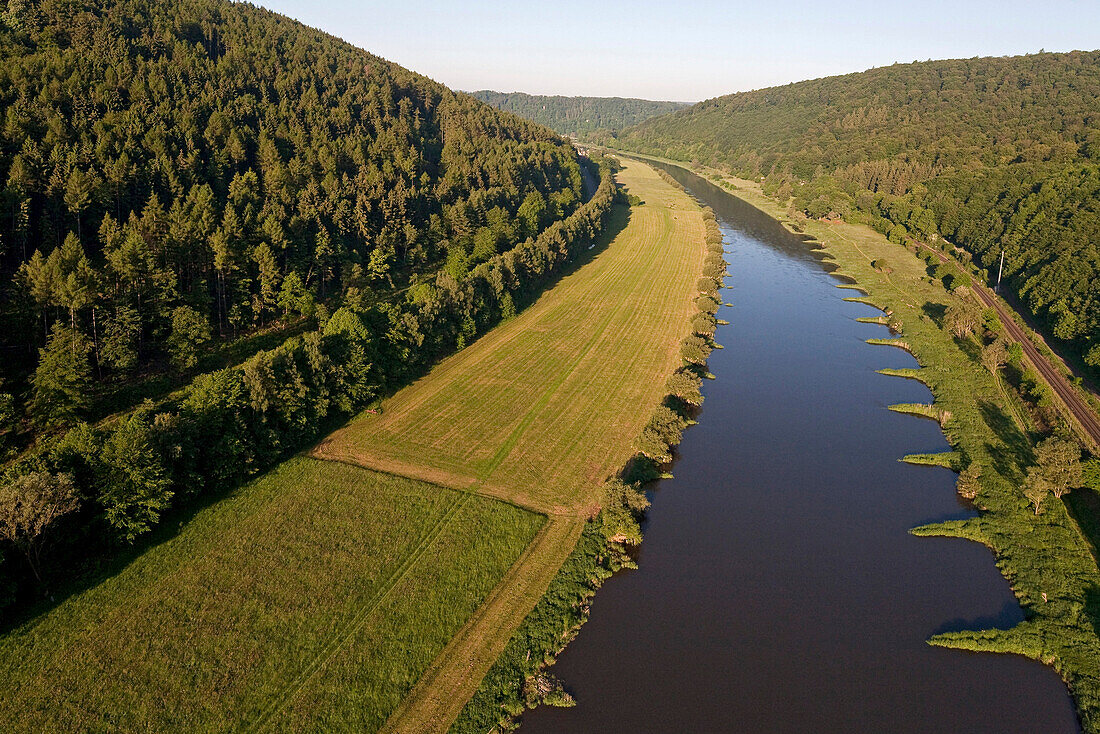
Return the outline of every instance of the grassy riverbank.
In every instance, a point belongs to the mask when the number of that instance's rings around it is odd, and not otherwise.
[[[545,669],[554,663],[557,655],[577,634],[588,615],[588,603],[604,580],[623,567],[634,565],[625,547],[642,539],[637,512],[648,504],[636,488],[649,479],[672,477],[659,471],[661,463],[670,461],[672,447],[679,444],[683,429],[691,424],[692,407],[702,403],[698,387],[710,349],[719,347],[712,339],[717,322],[711,314],[726,271],[721,235],[713,211],[703,206],[707,255],[697,285],[699,291],[690,334],[681,341],[682,364],[669,378],[660,402],[634,445],[638,452],[622,469],[620,478],[632,486],[613,480],[617,492],[606,494],[600,516],[586,525],[578,543],[551,582],[549,588],[516,631],[452,726],[450,734],[476,734],[510,730],[525,709],[543,703],[570,706],[573,700],[561,692]],[[684,187],[662,170],[659,178],[681,193]]]
[[[526,310],[435,367],[429,374],[387,399],[378,414],[365,413],[319,445],[314,455],[424,479],[513,503],[546,514],[548,526],[428,671],[386,724],[387,732],[446,731],[570,556],[579,539],[599,532],[599,523],[588,522],[603,504],[602,487],[634,453],[633,442],[666,392],[665,378],[681,364],[680,340],[687,334],[705,254],[703,211],[689,196],[664,182],[655,170],[641,163],[627,163],[617,178],[641,204],[618,208],[610,230],[614,236],[594,244],[590,259],[568,273]]]
[[[919,371],[898,371],[898,377],[915,378],[929,386],[935,399],[931,406],[896,406],[938,420],[963,466],[976,461],[983,469],[975,503],[982,511],[978,518],[917,528],[914,534],[955,536],[982,542],[994,551],[999,568],[1011,584],[1027,618],[1013,629],[956,632],[935,636],[931,644],[972,650],[1019,653],[1053,666],[1068,683],[1087,732],[1100,731],[1100,572],[1085,537],[1061,500],[1048,496],[1037,516],[1022,493],[1025,469],[1033,460],[1031,443],[1012,417],[1012,408],[992,375],[980,365],[977,340],[955,338],[943,325],[943,313],[959,297],[945,291],[940,281],[927,277],[926,264],[900,245],[893,244],[868,227],[840,222],[789,219],[786,209],[763,195],[755,183],[709,172],[710,177],[720,177],[729,191],[801,233],[810,247],[823,247],[828,257],[868,295],[860,299],[888,312],[902,327],[898,340],[868,340],[907,349],[923,366]],[[871,267],[878,260],[889,261],[890,269]]]

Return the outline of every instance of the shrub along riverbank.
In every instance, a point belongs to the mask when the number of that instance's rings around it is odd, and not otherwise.
[[[1054,667],[1067,683],[1087,732],[1100,732],[1100,577],[1093,548],[1069,513],[1063,499],[1034,478],[1043,472],[1044,431],[1066,440],[1070,435],[1056,426],[1037,424],[1030,416],[1014,417],[1013,391],[1004,389],[1001,376],[1012,367],[1011,349],[1002,361],[991,360],[1000,325],[976,306],[966,287],[947,290],[943,279],[929,276],[926,263],[867,227],[843,222],[791,218],[786,210],[751,183],[737,179],[734,194],[784,223],[812,246],[821,247],[838,267],[837,274],[853,280],[868,295],[857,300],[881,308],[900,338],[867,341],[906,349],[919,361],[921,369],[885,371],[890,374],[923,382],[935,396],[931,406],[894,406],[938,420],[953,450],[950,462],[960,472],[959,493],[972,500],[980,515],[968,520],[939,523],[914,529],[915,535],[960,537],[983,543],[994,552],[999,569],[1009,581],[1024,611],[1025,621],[1011,629],[949,632],[930,639],[933,645],[980,651],[1019,653]]]
[[[105,426],[80,425],[7,468],[4,485],[21,490],[0,497],[21,504],[10,514],[23,520],[3,526],[11,530],[0,547],[0,607],[13,598],[17,585],[29,599],[39,577],[52,586],[95,568],[116,549],[129,545],[156,526],[167,511],[188,507],[219,494],[266,469],[331,429],[335,422],[369,404],[376,396],[419,374],[442,356],[465,345],[496,323],[511,316],[602,231],[618,194],[612,175],[614,162],[601,160],[599,186],[592,198],[567,218],[553,224],[537,236],[476,266],[461,282],[444,271],[433,284],[415,287],[403,302],[362,306],[352,294],[317,330],[292,338],[276,349],[258,353],[242,365],[199,377],[164,405],[147,404]]]
[[[636,453],[617,478],[606,483],[600,513],[587,522],[576,547],[552,581],[546,593],[518,629],[450,730],[459,734],[513,729],[524,709],[540,704],[571,705],[572,700],[545,671],[587,618],[590,600],[604,580],[620,569],[634,566],[628,551],[642,540],[640,520],[649,503],[642,491],[645,483],[660,476],[663,466],[672,460],[672,451],[703,399],[699,388],[706,373],[706,357],[713,347],[717,298],[726,264],[722,256],[722,239],[712,210],[703,206],[708,254],[699,283],[698,311],[681,346],[683,365],[668,377],[666,395],[635,442]],[[683,191],[683,187],[662,171],[657,171],[666,182]]]

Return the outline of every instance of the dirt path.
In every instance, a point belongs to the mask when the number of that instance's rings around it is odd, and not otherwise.
[[[382,734],[422,734],[426,732],[444,732],[457,717],[492,665],[503,651],[510,638],[495,633],[500,629],[515,629],[532,610],[575,545],[585,524],[582,518],[551,515],[539,534],[472,618],[435,660],[381,730]]]

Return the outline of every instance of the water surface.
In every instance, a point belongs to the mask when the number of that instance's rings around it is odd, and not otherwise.
[[[681,168],[669,171],[715,210],[723,232],[731,274],[719,317],[732,323],[719,328],[710,367],[718,379],[706,382],[700,424],[686,431],[672,481],[661,482],[654,494],[638,569],[610,579],[595,597],[590,620],[552,669],[579,701],[575,709],[540,708],[525,715],[521,733],[583,732],[1075,732],[1079,726],[1064,685],[1051,669],[1020,657],[977,654],[929,647],[924,640],[942,630],[1013,625],[1024,617],[988,549],[964,540],[915,538],[906,531],[919,524],[974,514],[955,497],[953,474],[945,469],[903,465],[896,460],[904,454],[949,449],[935,423],[887,411],[889,403],[930,401],[930,392],[917,382],[877,375],[876,368],[918,366],[901,350],[866,345],[865,338],[887,336],[885,327],[856,323],[855,318],[880,314],[864,305],[845,302],[837,280],[806,245],[767,216]]]

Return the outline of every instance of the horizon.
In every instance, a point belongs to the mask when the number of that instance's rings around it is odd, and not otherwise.
[[[475,94],[479,92],[488,92],[507,95],[520,94],[532,97],[558,97],[568,99],[582,98],[591,99],[624,99],[653,102],[670,102],[690,106],[713,99],[745,93],[841,76],[863,73],[886,67],[951,61],[972,60],[987,58],[1018,58],[1042,54],[1062,55],[1100,52],[1100,46],[1093,48],[1078,48],[1063,50],[1040,49],[1036,51],[996,55],[980,55],[965,57],[946,57],[907,61],[898,61],[888,64],[815,77],[810,77],[758,87],[736,90],[693,101],[674,99],[660,99],[652,97],[637,97],[618,94],[597,95],[532,92],[520,89],[495,89],[484,87],[467,89],[451,87],[456,91],[468,94]]]
[[[343,0],[322,4],[291,0],[262,0],[261,5],[456,89],[571,97],[616,97],[691,103],[735,93],[912,62],[1096,50],[1100,31],[1100,4],[1082,6],[1070,0],[1059,0],[1039,6],[1014,0],[1008,3],[936,0],[918,11],[899,3],[877,4],[864,0],[824,13],[807,0],[796,1],[781,20],[760,7],[695,0],[677,9],[675,23],[652,22],[670,13],[653,1],[604,3],[596,11],[574,0],[547,6],[499,7],[482,2],[455,7],[430,0],[412,0],[401,7],[372,3],[359,5]],[[1071,13],[1075,23],[1062,22]]]

